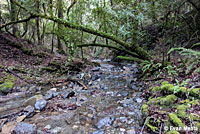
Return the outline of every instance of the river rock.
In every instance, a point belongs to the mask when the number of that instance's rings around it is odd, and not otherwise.
[[[44,98],[43,97],[42,95],[36,95],[34,96],[33,96],[28,99],[24,101],[23,106],[28,106],[29,105],[34,106],[36,102],[37,101]]]
[[[51,130],[51,134],[57,134],[61,132],[62,130],[62,128],[60,127],[55,127],[55,128]]]
[[[51,128],[51,125],[46,125],[44,128],[48,130],[52,129]]]
[[[71,92],[63,92],[62,95],[63,100],[64,99],[72,97],[76,94],[75,93],[74,91],[69,91]]]
[[[115,118],[113,117],[115,116],[109,116],[107,117],[106,117],[102,119],[101,119],[95,124],[97,128],[102,128],[104,126],[110,126],[113,122]]]
[[[33,116],[35,113],[34,107],[33,107],[30,105],[25,108],[24,109],[24,114],[27,115],[25,116],[29,118],[33,117]]]
[[[100,130],[96,131],[90,134],[104,134],[104,130]]]
[[[36,134],[37,130],[36,131],[36,126],[33,125],[28,123],[22,122],[21,122],[17,124],[14,130],[14,133],[17,134]]]
[[[134,128],[133,128],[129,130],[125,133],[130,134],[136,134],[136,132]]]
[[[45,107],[47,103],[47,101],[43,99],[39,100],[35,103],[35,109],[39,110],[43,110]]]

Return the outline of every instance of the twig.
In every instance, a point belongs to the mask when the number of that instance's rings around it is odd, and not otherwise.
[[[19,110],[19,111],[11,113],[4,115],[0,116],[0,119],[7,118],[10,116],[12,116],[18,114],[24,110]]]
[[[160,129],[159,134],[162,134],[162,130],[163,124],[162,122],[161,125]]]
[[[146,119],[143,126],[141,131],[140,134],[142,134],[143,131],[147,121],[147,119],[148,119],[150,118],[146,118]]]

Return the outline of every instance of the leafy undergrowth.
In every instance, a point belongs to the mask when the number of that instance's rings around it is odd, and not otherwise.
[[[151,133],[183,134],[187,133],[196,134],[200,133],[200,82],[199,73],[198,69],[200,64],[198,55],[196,58],[193,54],[199,53],[191,50],[187,50],[183,48],[180,48],[181,52],[180,54],[175,53],[173,57],[171,57],[170,62],[164,61],[163,63],[161,58],[157,58],[156,60],[146,63],[142,63],[144,64],[143,71],[147,74],[149,74],[145,76],[145,81],[149,88],[145,91],[144,91],[143,95],[146,99],[146,101],[142,107],[142,112],[144,120],[144,129],[143,131]]]

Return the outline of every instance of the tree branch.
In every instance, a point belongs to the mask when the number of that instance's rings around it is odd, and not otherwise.
[[[76,46],[79,47],[85,47],[92,46],[105,47],[113,49],[120,51],[126,52],[128,54],[132,56],[140,58],[139,57],[139,55],[133,52],[127,50],[127,49],[116,47],[118,46],[111,45],[101,44],[97,43],[99,44],[93,43],[89,44],[81,44]]]
[[[27,22],[36,17],[36,16],[31,15],[31,16],[28,17],[28,18],[16,21],[12,21],[8,23],[4,24],[0,26],[0,30],[5,27],[13,24],[19,24],[17,23]]]
[[[192,1],[190,0],[186,0],[199,12],[200,12],[200,8]]]

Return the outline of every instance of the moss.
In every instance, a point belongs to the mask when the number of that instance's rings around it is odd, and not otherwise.
[[[169,84],[169,82],[168,81],[164,81],[160,84],[162,85]]]
[[[189,105],[187,104],[192,105],[200,105],[199,100],[198,99],[191,101],[188,99],[185,100],[180,103],[185,104],[186,104]]]
[[[183,95],[185,95],[187,90],[187,88],[185,87],[180,87],[179,89],[180,91],[179,92]]]
[[[159,91],[161,88],[158,86],[154,87],[151,91],[153,92],[154,91]]]
[[[192,112],[189,116],[191,120],[196,121],[200,121],[200,117],[197,115],[193,113]]]
[[[142,107],[142,114],[145,118],[148,114],[148,105],[147,104],[143,104]]]
[[[177,131],[168,131],[167,134],[181,134]]]
[[[187,106],[183,105],[178,105],[177,109],[177,113],[178,117],[184,118],[187,117],[187,113],[186,112]]]
[[[161,86],[161,89],[163,92],[172,93],[174,92],[174,86],[171,84],[165,84]]]
[[[146,125],[150,130],[154,132],[159,131],[159,128],[151,125],[150,122],[149,118],[148,120],[147,118]]]
[[[200,88],[195,88],[190,91],[190,96],[191,96],[195,97],[200,98],[200,93],[199,95],[200,91]]]
[[[57,68],[46,67],[42,67],[42,70],[45,70],[49,72],[53,72],[57,71]]]
[[[170,113],[169,116],[169,120],[177,127],[184,127],[184,125],[182,121],[178,118],[176,114],[172,113]]]
[[[167,105],[167,106],[172,104],[177,100],[177,96],[173,95],[169,95],[161,99],[160,100],[160,104],[163,105]]]
[[[198,127],[198,131],[200,134],[200,123],[199,122],[195,122],[197,129]]]
[[[148,105],[147,104],[143,104],[142,107],[142,112],[143,112],[147,113],[148,111]]]
[[[12,89],[14,87],[14,83],[11,81],[8,81],[4,82],[4,83],[0,85],[0,91],[4,93],[9,93]]]
[[[157,101],[157,99],[155,98],[151,98],[153,99],[148,99],[150,100],[146,103],[149,105],[152,104],[152,103]]]

